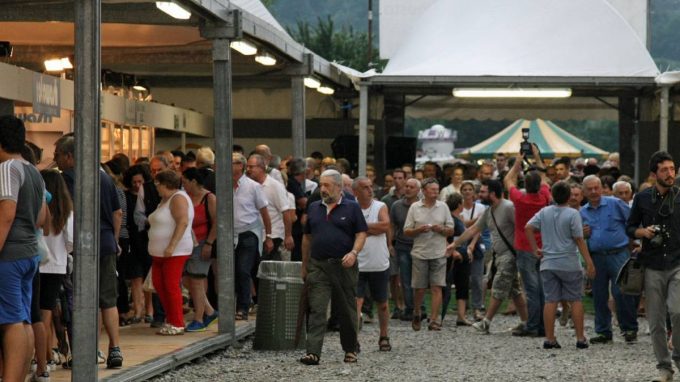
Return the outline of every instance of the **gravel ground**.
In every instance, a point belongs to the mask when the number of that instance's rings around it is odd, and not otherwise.
[[[340,347],[338,333],[327,333],[320,366],[305,366],[296,361],[304,351],[252,351],[252,341],[248,340],[241,345],[205,357],[154,379],[158,382],[211,380],[284,381],[410,381],[432,379],[448,381],[648,381],[656,376],[655,362],[646,320],[641,319],[638,343],[626,344],[621,336],[616,336],[613,344],[592,346],[585,350],[576,350],[573,329],[557,327],[557,337],[563,348],[549,351],[542,349],[542,338],[513,338],[508,329],[517,324],[519,318],[498,316],[492,324],[491,335],[483,335],[468,327],[455,328],[455,316],[448,315],[441,332],[413,331],[408,322],[390,320],[390,335],[393,348],[392,352],[379,352],[377,347],[378,333],[377,323],[365,324],[359,338],[362,348],[357,365],[347,365],[342,362],[343,353]],[[586,324],[587,336],[593,333],[593,318],[588,316]]]

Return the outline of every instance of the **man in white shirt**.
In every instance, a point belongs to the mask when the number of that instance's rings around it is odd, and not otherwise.
[[[234,153],[232,157],[232,176],[234,191],[234,230],[236,247],[234,252],[236,283],[236,320],[247,320],[251,299],[251,285],[252,279],[251,274],[260,253],[270,253],[273,248],[273,242],[271,236],[271,222],[267,208],[268,202],[265,196],[262,185],[244,175],[246,160],[243,155]],[[266,238],[262,247],[262,237],[263,229],[266,234]]]
[[[279,247],[283,243],[286,249],[291,250],[294,246],[291,230],[292,224],[290,216],[286,211],[295,210],[294,206],[289,205],[288,194],[284,186],[266,173],[266,167],[264,158],[258,154],[252,154],[248,159],[246,170],[248,177],[262,185],[264,193],[268,202],[267,208],[271,222],[271,236],[273,243],[273,251],[266,253],[262,256],[262,260],[280,260]]]
[[[278,169],[269,166],[273,156],[270,148],[266,145],[262,144],[255,147],[254,153],[258,154],[262,156],[265,162],[266,169],[266,173],[274,179],[278,181],[282,184],[285,184],[282,177],[281,173]]]

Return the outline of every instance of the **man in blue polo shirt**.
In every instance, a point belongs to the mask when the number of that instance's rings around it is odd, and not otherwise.
[[[303,364],[314,365],[319,363],[326,326],[326,313],[331,296],[339,318],[341,344],[345,353],[344,362],[354,364],[357,360],[357,319],[356,296],[358,277],[357,255],[362,249],[366,239],[368,227],[359,205],[342,197],[342,176],[337,170],[326,170],[321,174],[319,185],[321,200],[310,204],[307,211],[308,219],[305,226],[302,244],[302,278],[306,280],[309,289],[308,298],[310,312],[307,329],[307,354],[300,359]]]
[[[587,240],[589,250],[595,266],[596,274],[592,284],[592,289],[595,311],[595,331],[597,335],[589,341],[593,344],[604,344],[612,341],[612,313],[608,306],[610,288],[615,301],[617,317],[626,342],[630,343],[636,341],[638,328],[637,317],[637,302],[635,297],[622,294],[615,282],[619,271],[629,257],[629,239],[626,233],[626,223],[630,213],[630,209],[627,204],[616,197],[602,196],[602,182],[596,175],[590,175],[583,179],[584,192],[588,202],[580,211],[584,226],[584,236]]]

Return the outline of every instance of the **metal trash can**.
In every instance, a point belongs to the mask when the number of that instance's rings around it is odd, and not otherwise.
[[[301,262],[275,261],[264,261],[260,263],[257,276],[259,280],[259,289],[255,336],[252,349],[263,350],[278,350],[295,349],[294,345],[299,303],[303,288],[303,281],[300,276],[301,270]],[[306,339],[306,324],[303,322],[298,348],[304,347]]]

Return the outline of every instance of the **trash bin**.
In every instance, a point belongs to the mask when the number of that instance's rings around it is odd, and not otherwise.
[[[299,305],[304,283],[300,276],[301,270],[301,262],[275,261],[264,261],[260,263],[257,276],[259,280],[259,288],[256,327],[253,348],[259,350],[278,350],[295,349],[295,336]],[[298,348],[304,347],[306,339],[306,324],[303,322]]]

